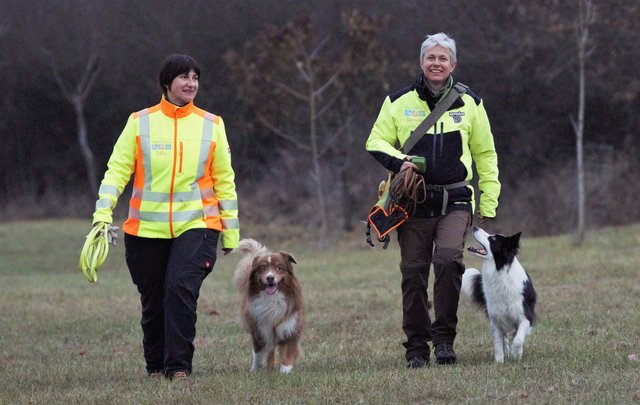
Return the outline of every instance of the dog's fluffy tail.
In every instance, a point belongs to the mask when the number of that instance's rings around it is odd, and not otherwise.
[[[265,246],[253,239],[244,239],[239,242],[238,248],[234,251],[245,255],[240,261],[237,266],[234,275],[234,283],[239,291],[246,291],[251,273],[253,260],[256,256],[269,254],[268,250]]]
[[[462,277],[462,282],[461,289],[470,299],[474,304],[482,308],[486,309],[486,301],[483,288],[482,277],[480,271],[474,268],[467,268]]]

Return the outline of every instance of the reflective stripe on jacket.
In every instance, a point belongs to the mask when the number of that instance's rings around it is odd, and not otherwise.
[[[163,98],[159,104],[132,114],[114,147],[108,166],[99,190],[99,197],[93,217],[93,222],[112,222],[112,212],[122,191],[131,178],[131,174],[135,173],[128,218],[123,225],[123,231],[132,235],[151,238],[175,238],[185,231],[194,228],[208,228],[221,231],[222,247],[227,248],[236,248],[239,240],[238,206],[230,151],[222,118],[194,106],[193,102],[179,108]]]
[[[413,130],[422,122],[435,106],[434,100],[429,97],[423,75],[412,85],[386,97],[366,143],[366,150],[390,171],[398,172],[407,155],[424,156],[427,162],[425,181],[429,184],[443,185],[472,180],[473,175],[472,166],[474,161],[479,178],[478,185],[480,192],[480,214],[487,217],[495,217],[501,187],[498,177],[498,165],[492,132],[482,100],[470,91],[455,102],[426,133],[420,141],[405,154],[394,146],[404,144]],[[450,201],[454,204],[459,203],[465,200],[471,203],[473,211],[475,206],[472,187],[468,186],[469,192],[460,189],[457,202],[455,193]]]

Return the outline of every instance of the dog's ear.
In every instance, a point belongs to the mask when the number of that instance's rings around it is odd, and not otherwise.
[[[514,253],[514,256],[518,251],[520,247],[520,239],[522,232],[518,232],[508,238],[509,244]]]
[[[258,266],[258,262],[262,259],[261,256],[255,256],[252,262],[251,268],[252,272],[255,272],[257,270]]]
[[[519,247],[520,237],[521,239],[522,232],[519,232],[511,236],[511,238],[515,244]]]
[[[297,264],[296,260],[295,259],[292,254],[289,253],[284,251],[280,251],[280,254],[287,260],[292,263]]]

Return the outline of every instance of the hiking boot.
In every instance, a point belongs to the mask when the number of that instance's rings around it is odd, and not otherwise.
[[[188,376],[188,375],[186,372],[182,371],[177,371],[171,376],[171,380],[186,380]]]
[[[429,364],[428,360],[421,356],[415,356],[408,360],[407,364],[407,368],[412,368],[410,369],[417,368],[423,368],[428,366]]]
[[[440,343],[435,345],[435,349],[436,361],[439,364],[453,364],[457,362],[457,357],[455,352],[453,349],[453,345],[449,343]]]

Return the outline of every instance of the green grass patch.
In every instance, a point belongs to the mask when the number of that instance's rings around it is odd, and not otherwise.
[[[271,249],[292,251],[298,262],[296,269],[304,288],[306,303],[306,328],[302,345],[304,354],[288,377],[273,373],[250,374],[251,342],[238,323],[239,297],[231,282],[238,256],[220,257],[214,271],[204,283],[199,303],[194,374],[186,383],[150,379],[145,376],[139,322],[139,298],[125,265],[123,242],[111,248],[108,260],[98,274],[98,283],[88,284],[78,267],[79,253],[90,225],[82,220],[0,223],[0,404],[34,403],[151,404],[286,403],[364,403],[387,404],[428,403],[634,403],[640,402],[640,363],[633,355],[640,356],[640,225],[606,229],[588,234],[584,246],[574,247],[570,236],[523,239],[520,260],[532,277],[539,296],[538,323],[526,343],[522,362],[493,363],[493,350],[488,325],[482,314],[471,307],[466,299],[461,300],[456,348],[460,363],[454,366],[435,366],[422,370],[406,370],[402,345],[399,253],[394,240],[388,250],[368,248],[361,234],[344,237],[329,251],[319,252],[296,231],[245,227],[242,235],[264,241]],[[480,266],[476,258],[467,257],[467,266]]]

